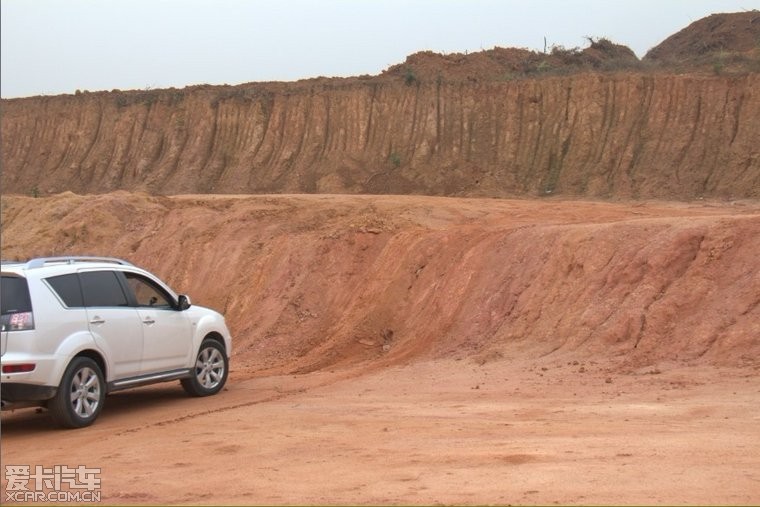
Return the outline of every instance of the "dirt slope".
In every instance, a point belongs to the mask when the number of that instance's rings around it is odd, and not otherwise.
[[[79,197],[70,193],[46,198],[2,197],[3,257],[16,258],[76,252],[126,257],[155,271],[179,289],[226,314],[236,339],[235,364],[244,371],[305,372],[352,364],[403,364],[421,357],[481,357],[484,361],[504,356],[537,357],[556,352],[577,352],[589,357],[624,357],[631,368],[666,360],[693,361],[736,366],[756,363],[760,352],[760,272],[757,268],[757,253],[760,249],[760,209],[757,204],[707,205],[610,204],[556,201],[501,201],[420,197],[302,196],[198,196],[156,197],[123,193]]]

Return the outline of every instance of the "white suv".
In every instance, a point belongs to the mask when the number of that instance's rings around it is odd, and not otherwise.
[[[220,391],[226,382],[231,351],[231,338],[223,316],[212,310],[191,304],[188,296],[175,294],[166,284],[148,272],[120,259],[89,257],[36,258],[25,263],[1,263],[0,299],[2,327],[0,357],[2,374],[0,388],[3,407],[38,405],[47,407],[56,422],[65,427],[75,428],[89,425],[97,418],[103,406],[106,393],[158,382],[179,380],[186,391],[193,396],[213,395]]]

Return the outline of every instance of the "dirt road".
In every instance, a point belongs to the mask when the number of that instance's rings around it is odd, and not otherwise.
[[[233,375],[227,391],[209,400],[188,399],[177,385],[160,386],[111,396],[96,426],[80,431],[51,430],[47,416],[29,411],[3,415],[2,463],[102,467],[102,501],[120,504],[555,504],[756,504],[760,499],[760,389],[756,370],[685,366],[664,364],[625,374],[615,373],[615,365],[566,357],[531,361],[504,359],[481,364],[471,360],[438,360],[384,368],[363,376],[359,371],[328,372],[238,380]]]

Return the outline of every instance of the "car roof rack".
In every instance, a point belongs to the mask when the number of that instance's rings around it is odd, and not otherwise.
[[[26,269],[33,269],[42,267],[49,263],[54,263],[73,264],[79,262],[99,262],[112,263],[127,266],[132,266],[134,265],[122,259],[107,257],[85,256],[67,256],[63,257],[44,257],[32,259],[27,262],[25,266]]]

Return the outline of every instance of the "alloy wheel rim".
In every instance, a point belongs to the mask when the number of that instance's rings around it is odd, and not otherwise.
[[[85,419],[91,418],[95,415],[100,404],[101,387],[100,380],[96,372],[88,366],[77,371],[72,378],[71,387],[70,400],[73,411],[79,417]]]
[[[223,357],[219,350],[213,347],[206,347],[198,356],[196,363],[196,378],[199,384],[205,389],[214,389],[220,384],[223,378],[225,367]]]

